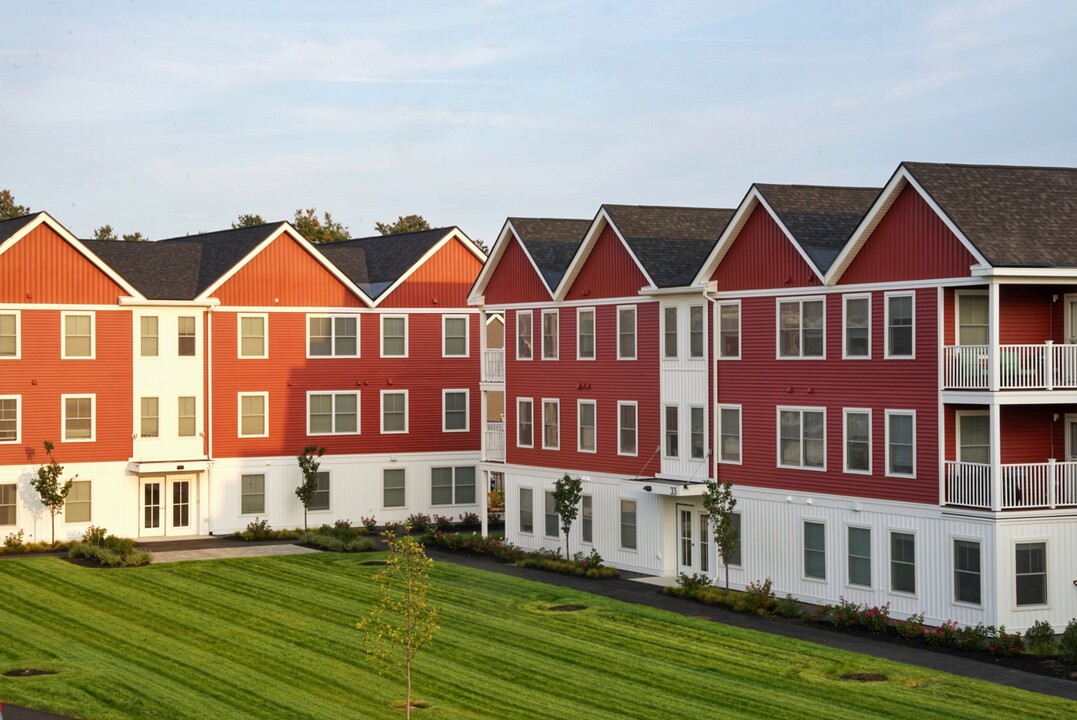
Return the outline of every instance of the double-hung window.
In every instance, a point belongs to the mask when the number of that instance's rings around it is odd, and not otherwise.
[[[86,313],[64,312],[61,314],[62,332],[62,359],[93,359],[95,355],[94,329],[95,323],[95,313]]]
[[[385,468],[383,471],[383,499],[382,506],[385,508],[402,507],[406,507],[406,474],[404,468]]]
[[[980,542],[974,540],[954,539],[954,600],[958,602],[979,605],[981,601],[981,551]]]
[[[675,360],[678,356],[678,306],[670,306],[663,309],[663,358]]]
[[[989,320],[988,295],[978,291],[960,291],[956,293],[958,325],[958,345],[989,345]]]
[[[442,353],[443,357],[469,357],[469,329],[468,316],[443,316],[443,344]]]
[[[637,403],[633,401],[618,401],[618,455],[634,456],[638,454],[637,443]]]
[[[843,412],[844,416],[844,472],[871,474],[871,409],[846,408]]]
[[[596,356],[595,349],[595,310],[591,308],[578,308],[577,313],[577,360],[594,360]]]
[[[592,400],[578,400],[577,405],[578,427],[578,452],[596,453],[596,402]]]
[[[533,324],[532,311],[516,311],[516,356],[517,360],[531,360],[533,356]]]
[[[887,475],[907,477],[915,477],[915,411],[886,410],[886,435]]]
[[[666,457],[673,458],[679,458],[680,453],[679,448],[679,408],[676,406],[666,406],[664,409],[664,453]]]
[[[863,527],[850,527],[848,529],[848,585],[871,587],[871,580],[872,574],[871,529]]]
[[[546,491],[544,494],[544,535],[549,538],[557,538],[559,535],[559,530],[560,518],[556,511],[556,503],[553,491]]]
[[[319,471],[317,475],[315,491],[312,495],[309,503],[307,509],[311,511],[324,511],[330,509],[330,473],[327,471]]]
[[[542,322],[542,360],[557,360],[559,356],[559,349],[558,345],[559,337],[559,317],[557,308],[552,310],[543,310],[541,314]]]
[[[241,514],[259,514],[265,512],[265,474],[241,474]]]
[[[159,437],[159,398],[155,397],[142,397],[140,400],[140,429],[139,433],[141,438],[155,438]]]
[[[847,359],[871,359],[871,295],[845,295],[843,299],[843,357]]]
[[[705,433],[705,411],[703,407],[693,405],[690,409],[690,457],[694,460],[701,460],[705,458],[706,452],[705,448],[706,444]]]
[[[533,498],[533,489],[522,487],[519,490],[519,525],[521,533],[533,533],[534,529],[533,519],[534,515]]]
[[[321,435],[358,434],[360,430],[358,421],[359,415],[359,392],[309,392],[307,396],[308,402],[308,435]]]
[[[435,467],[431,469],[431,505],[466,505],[475,503],[476,493],[476,471],[474,466],[460,466],[458,467]]]
[[[720,359],[739,359],[741,350],[740,345],[740,302],[719,303],[719,335],[718,350]]]
[[[1047,605],[1047,573],[1046,542],[1030,542],[1015,544],[1015,578],[1016,606]]]
[[[542,444],[543,449],[548,449],[555,450],[559,449],[559,423],[560,419],[559,400],[555,399],[543,399],[542,404],[543,411],[542,416],[543,427]]]
[[[0,526],[15,525],[17,520],[17,486],[14,482],[5,484],[0,484]]]
[[[239,403],[239,424],[238,435],[242,437],[268,437],[268,393],[240,393],[238,397]]]
[[[196,353],[196,318],[192,316],[181,316],[177,318],[177,354],[181,357],[194,357]]]
[[[63,395],[61,400],[63,412],[63,438],[64,442],[81,441],[93,441],[95,437],[95,395]]]
[[[741,406],[735,406],[723,405],[718,407],[719,457],[719,462],[741,464]]]
[[[591,543],[593,540],[593,496],[584,494],[581,498],[581,539],[583,543]]]
[[[182,396],[178,398],[177,409],[177,428],[179,437],[195,437],[197,428],[196,403],[196,397],[192,396]]]
[[[786,467],[817,469],[826,469],[825,447],[825,409],[779,408],[779,466]]]
[[[813,521],[804,521],[803,527],[804,577],[815,579],[826,579],[826,542],[825,523]]]
[[[915,314],[914,295],[910,293],[886,293],[886,343],[885,354],[886,358],[901,359],[915,358],[914,316]]]
[[[699,359],[704,357],[705,342],[704,321],[705,316],[704,307],[700,305],[694,305],[689,307],[689,357],[693,359]]]
[[[469,389],[460,389],[458,390],[443,390],[443,432],[467,432],[469,428]]]
[[[17,395],[0,396],[0,444],[12,444],[20,442],[20,405],[21,397]]]
[[[635,306],[617,307],[618,360],[635,360],[637,355],[637,312]]]
[[[825,358],[825,321],[824,317],[825,301],[821,299],[781,300],[778,304],[778,357],[783,358]]]
[[[90,480],[75,480],[72,484],[64,505],[64,518],[66,523],[92,522],[92,485]]]
[[[381,320],[381,357],[408,357],[408,317],[401,315],[382,315]]]
[[[314,358],[325,357],[359,357],[359,316],[334,316],[312,315],[308,317],[308,357]]]
[[[381,395],[382,414],[381,430],[383,434],[408,433],[408,390],[388,391],[382,390]]]
[[[0,359],[18,359],[20,355],[19,330],[20,313],[13,311],[9,312],[0,312]]]
[[[517,398],[517,447],[526,448],[530,448],[534,447],[533,427],[534,417],[534,406],[532,398]]]
[[[620,547],[623,549],[634,550],[638,549],[637,532],[637,504],[635,500],[630,500],[622,499],[620,502]]]
[[[239,333],[239,350],[238,357],[243,358],[268,358],[267,315],[238,315]]]
[[[159,320],[158,316],[142,316],[140,319],[140,357],[157,357],[159,354]]]
[[[892,591],[912,594],[916,593],[915,537],[914,533],[893,531],[890,534],[891,563],[890,576]]]

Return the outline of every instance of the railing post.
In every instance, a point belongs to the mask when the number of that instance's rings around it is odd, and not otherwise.
[[[990,477],[991,499],[990,506],[992,511],[999,512],[1002,508],[1002,486],[1000,414],[1001,410],[997,400],[993,400],[989,407],[990,455],[989,471]]]
[[[1047,479],[1048,483],[1047,492],[1047,498],[1048,504],[1051,509],[1055,508],[1057,503],[1056,490],[1057,485],[1056,478],[1057,467],[1055,458],[1049,458],[1047,466]]]
[[[1054,390],[1054,368],[1053,340],[1047,340],[1045,343],[1045,355],[1043,365],[1045,377],[1044,382],[1048,391]]]

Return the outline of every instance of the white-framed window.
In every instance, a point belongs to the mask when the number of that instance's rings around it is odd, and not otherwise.
[[[909,410],[886,410],[886,476],[915,477],[916,473],[915,459],[916,455],[915,430],[915,411]]]
[[[307,315],[307,358],[347,357],[360,357],[359,332],[359,317],[355,315]]]
[[[406,471],[403,467],[383,468],[383,495],[382,508],[406,507]]]
[[[595,400],[577,400],[578,435],[578,452],[595,453],[597,449],[597,405]]]
[[[458,466],[456,467],[435,467],[431,469],[431,505],[470,505],[476,502],[476,470],[474,466]]]
[[[847,555],[848,573],[847,581],[850,586],[872,587],[872,562],[871,531],[869,527],[853,526],[847,526]]]
[[[825,358],[825,300],[821,298],[813,299],[786,299],[778,301],[778,358],[802,358],[821,359]]]
[[[543,398],[542,403],[543,413],[542,411],[543,424],[542,445],[543,449],[555,450],[559,449],[559,430],[560,422],[559,399],[547,399]]]
[[[618,360],[635,360],[637,356],[637,310],[635,306],[617,306],[617,332]]]
[[[705,310],[703,305],[691,305],[689,308],[689,358],[694,359],[702,359],[705,355]]]
[[[981,546],[978,540],[958,538],[954,538],[953,543],[954,563],[954,601],[958,603],[965,603],[973,605],[980,605],[982,600],[981,589]]]
[[[453,389],[451,390],[443,390],[443,432],[469,432],[469,389]]]
[[[890,531],[890,587],[892,592],[916,594],[916,569],[915,534],[907,531]]]
[[[595,308],[577,308],[577,360],[596,360],[595,329]]]
[[[238,393],[239,420],[238,427],[238,436],[243,437],[268,437],[269,432],[268,423],[268,413],[269,395],[266,391],[256,393]]]
[[[196,398],[193,396],[182,396],[178,398],[177,407],[177,428],[179,437],[195,437],[197,430],[197,409]]]
[[[87,523],[92,521],[92,485],[90,480],[74,480],[65,501],[64,508],[64,519],[66,523]]]
[[[0,484],[0,526],[9,526],[17,524],[17,486],[14,482],[13,483]]]
[[[638,455],[638,405],[636,401],[618,401],[617,405],[618,411],[618,455],[634,456]]]
[[[719,333],[718,351],[720,359],[740,359],[741,355],[740,338],[740,301],[735,301],[718,303]]]
[[[977,411],[959,411],[955,413],[957,436],[957,461],[985,464],[990,464],[990,419],[988,411]]]
[[[826,580],[826,528],[825,523],[818,521],[810,521],[806,520],[803,524],[803,572],[804,578]]]
[[[61,312],[61,359],[95,359],[95,312]]]
[[[669,359],[676,360],[678,356],[678,326],[679,314],[677,305],[663,307],[663,359]]]
[[[442,350],[442,357],[469,357],[469,317],[465,315],[445,315],[442,320],[442,333],[443,337]]]
[[[533,322],[532,311],[528,310],[521,310],[516,312],[516,360],[531,360],[533,357]]]
[[[556,504],[553,491],[545,491],[544,496],[544,536],[548,538],[558,538],[560,519],[556,511]]]
[[[408,406],[408,390],[381,390],[381,433],[388,434],[407,433],[409,429]]]
[[[532,398],[517,398],[517,447],[524,448],[534,448],[533,428],[534,418],[534,404]]]
[[[196,353],[196,318],[192,316],[181,316],[177,318],[177,354],[181,357],[194,357]]]
[[[731,554],[730,565],[739,567],[742,566],[742,546],[743,542],[742,525],[742,517],[741,513],[733,513],[732,518],[732,526],[736,540]]]
[[[581,541],[584,543],[593,543],[593,496],[584,494],[581,498],[581,510],[580,514],[581,522]]]
[[[559,315],[557,309],[549,309],[541,311],[542,327],[542,360],[557,360],[559,357]]]
[[[826,470],[826,411],[822,408],[788,408],[778,407],[779,444],[778,451],[778,465],[782,467]]]
[[[61,399],[63,423],[63,442],[90,442],[95,441],[96,395],[90,394],[88,395],[62,395]]]
[[[319,471],[317,474],[316,487],[307,508],[308,511],[326,511],[330,510],[330,473],[327,471]]]
[[[871,359],[871,295],[867,294],[843,295],[843,359]]]
[[[409,350],[408,325],[408,317],[404,315],[381,315],[381,357],[408,357]]]
[[[862,408],[844,408],[843,413],[844,442],[843,449],[843,469],[845,473],[871,474],[872,456],[872,414],[870,409]]]
[[[718,461],[722,463],[742,464],[741,421],[741,414],[742,410],[740,405],[718,405],[717,410],[719,441],[719,453]]]
[[[268,358],[268,314],[238,314],[237,320],[239,340],[238,345],[238,358],[259,359]]]
[[[663,407],[664,455],[669,458],[679,458],[680,454],[679,441],[679,406],[671,405]]]
[[[20,311],[1,311],[0,316],[0,359],[17,359],[21,358],[20,335]]]
[[[690,406],[690,457],[694,460],[703,460],[706,456],[705,410],[706,409],[701,406]]]
[[[1015,600],[1018,607],[1047,605],[1047,571],[1047,545],[1045,541],[1036,542],[1020,542],[1015,544]]]
[[[620,499],[620,548],[628,550],[638,550],[637,525],[637,505],[636,500]]]
[[[307,396],[307,435],[348,435],[360,433],[359,421],[360,413],[360,393],[356,391],[308,391]]]
[[[915,293],[902,292],[900,293],[885,293],[885,323],[886,329],[885,358],[890,359],[911,359],[915,357]]]
[[[16,444],[21,442],[21,395],[1,395],[0,400],[0,444]]]
[[[957,339],[957,345],[989,345],[989,326],[990,328],[988,297],[986,291],[973,290],[971,291],[958,291],[954,294],[956,299]]]
[[[265,510],[265,473],[241,474],[241,514],[246,515],[264,514]]]
[[[140,357],[155,357],[159,356],[159,320],[158,316],[149,315],[140,317]]]
[[[141,438],[158,438],[160,433],[159,412],[159,398],[155,397],[142,397],[140,400],[140,427],[139,434]]]
[[[533,520],[534,516],[533,497],[533,488],[521,487],[519,490],[519,524],[521,533],[530,534],[534,532],[534,527]]]

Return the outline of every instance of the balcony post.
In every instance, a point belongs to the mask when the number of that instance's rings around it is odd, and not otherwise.
[[[990,464],[991,510],[998,513],[1002,508],[1002,482],[1001,457],[1000,406],[997,401],[993,401],[989,407],[990,457]]]
[[[1054,390],[1054,369],[1053,340],[1047,340],[1045,343],[1045,355],[1043,363],[1044,375],[1044,382],[1047,390],[1050,391]]]
[[[997,279],[992,279],[988,287],[989,314],[988,357],[988,369],[989,391],[998,392],[1000,388],[1000,355],[999,340],[1000,336],[999,325],[1000,316],[999,309],[999,299],[1000,289]]]
[[[1056,490],[1057,465],[1054,458],[1048,459],[1047,476],[1047,498],[1048,504],[1051,509],[1055,508],[1057,503]]]

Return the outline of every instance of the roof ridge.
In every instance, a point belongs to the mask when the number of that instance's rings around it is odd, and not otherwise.
[[[994,164],[960,163],[943,163],[923,161],[902,161],[900,165],[904,166],[915,165],[937,167],[988,169],[1035,170],[1045,170],[1077,172],[1077,167],[1034,165]]]

